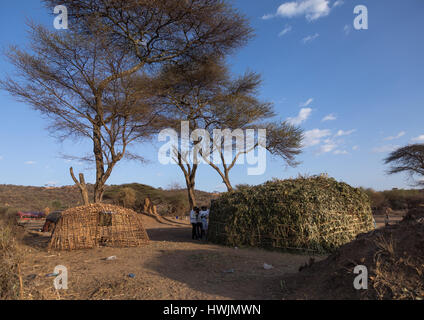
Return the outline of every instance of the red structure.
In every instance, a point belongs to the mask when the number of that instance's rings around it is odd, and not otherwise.
[[[20,220],[37,220],[42,219],[46,216],[45,215],[44,213],[28,212],[18,212],[17,215],[18,216]]]

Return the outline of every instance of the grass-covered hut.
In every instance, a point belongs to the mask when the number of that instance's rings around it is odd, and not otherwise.
[[[354,239],[358,234],[370,231],[374,228],[369,198],[364,192],[347,184],[322,176],[284,180],[277,180],[253,187],[240,187],[236,191],[224,194],[211,205],[209,232],[209,240],[215,243],[233,246],[243,246],[276,248],[324,253],[332,250]]]

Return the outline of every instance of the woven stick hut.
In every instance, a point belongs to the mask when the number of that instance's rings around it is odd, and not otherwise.
[[[58,250],[71,250],[84,249],[104,246],[117,247],[138,247],[148,242],[149,238],[146,231],[143,226],[142,217],[134,211],[116,206],[105,204],[91,204],[91,205],[74,208],[64,211],[56,226],[49,244],[49,249]]]
[[[208,240],[220,244],[240,247],[244,246],[276,248],[299,251],[322,253],[330,252],[343,245],[355,239],[358,234],[368,232],[374,229],[372,213],[368,196],[362,191],[323,175],[314,177],[271,181],[259,186],[249,187],[242,186],[233,192],[223,194],[211,204]]]

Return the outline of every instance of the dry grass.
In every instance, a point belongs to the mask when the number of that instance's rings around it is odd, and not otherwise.
[[[4,213],[0,219],[0,300],[6,300],[17,299],[22,296],[22,279],[20,272],[21,255],[17,246],[16,233],[16,223],[14,219]]]
[[[371,279],[373,288],[377,294],[377,298],[381,300],[390,299],[400,300],[407,299],[413,300],[422,299],[424,293],[423,282],[423,262],[421,257],[414,257],[403,252],[403,256],[399,256],[398,250],[396,250],[394,241],[392,237],[387,237],[379,236],[375,242],[378,249],[374,257],[375,265],[374,275]]]

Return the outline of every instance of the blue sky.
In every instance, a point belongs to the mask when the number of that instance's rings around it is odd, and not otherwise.
[[[355,186],[371,187],[378,190],[410,187],[406,175],[386,176],[383,159],[394,148],[413,142],[424,142],[424,43],[422,33],[424,29],[424,2],[420,0],[372,0],[339,1],[315,0],[290,1],[278,0],[235,0],[233,5],[250,18],[256,37],[246,46],[227,60],[236,75],[248,70],[260,72],[264,80],[260,97],[273,102],[281,120],[289,120],[305,129],[306,136],[304,153],[298,158],[303,163],[295,168],[287,168],[281,160],[268,157],[266,174],[259,176],[248,176],[246,166],[238,166],[231,173],[233,186],[240,183],[257,184],[272,179],[294,177],[299,174],[315,174],[324,173]],[[9,184],[42,186],[46,184],[63,185],[73,184],[68,172],[70,165],[77,171],[85,172],[87,181],[94,182],[94,170],[85,164],[63,160],[61,154],[84,155],[92,149],[87,141],[58,143],[45,129],[49,123],[27,105],[17,102],[5,92],[0,92],[1,119],[0,126],[0,184]],[[118,165],[108,183],[113,184],[137,182],[164,188],[176,182],[184,186],[182,174],[176,166],[161,166],[156,158],[159,144],[136,146],[133,150],[140,152],[150,161],[146,164],[124,161]],[[3,50],[10,44],[26,45],[26,22],[28,18],[52,27],[53,19],[37,0],[18,0],[0,3],[0,46]],[[210,191],[224,190],[217,174],[204,164],[198,173],[197,188]],[[354,30],[353,23],[356,16],[353,12],[356,5],[364,5],[368,8],[369,20],[368,30]],[[12,67],[0,57],[1,74],[14,72]]]

